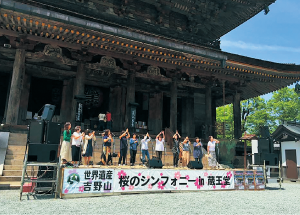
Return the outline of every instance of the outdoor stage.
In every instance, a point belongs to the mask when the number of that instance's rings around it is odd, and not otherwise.
[[[131,168],[126,166],[117,167],[113,166],[106,167],[100,166],[92,167],[66,168],[62,169],[59,191],[59,196],[62,198],[87,197],[91,196],[114,195],[133,193],[166,192],[199,191],[230,190],[265,190],[264,176],[263,171],[226,169],[220,170],[197,169],[177,168],[152,169],[140,167],[140,166]]]

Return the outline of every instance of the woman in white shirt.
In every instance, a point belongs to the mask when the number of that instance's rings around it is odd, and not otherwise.
[[[207,152],[209,156],[208,159],[208,163],[210,167],[216,167],[217,165],[216,155],[215,150],[215,145],[220,143],[219,142],[218,140],[213,138],[213,136],[209,136],[209,141],[207,147]]]
[[[148,142],[151,141],[151,138],[148,132],[144,137],[145,138],[141,140],[142,146],[141,145],[142,149],[142,162],[144,167],[145,165],[145,158],[147,155],[147,158],[149,163],[150,157],[148,147]]]
[[[156,145],[155,152],[156,150],[156,155],[161,161],[162,159],[162,153],[164,150],[164,146],[165,138],[164,131],[161,131],[156,137]]]
[[[81,133],[81,128],[80,126],[76,126],[75,129],[75,131],[72,136],[72,160],[74,164],[74,167],[78,167],[80,159],[81,153],[81,147],[83,144],[83,140],[85,135],[83,131],[83,133]]]

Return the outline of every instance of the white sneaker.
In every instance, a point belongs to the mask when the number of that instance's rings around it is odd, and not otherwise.
[[[145,167],[145,164],[143,164],[143,167]]]
[[[121,164],[118,164],[118,166],[121,166]]]
[[[126,164],[123,164],[124,167]]]

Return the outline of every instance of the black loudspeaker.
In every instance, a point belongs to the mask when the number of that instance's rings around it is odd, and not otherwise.
[[[43,143],[44,141],[44,131],[45,123],[42,119],[41,121],[31,121],[31,123],[29,129],[29,142],[32,143]]]
[[[60,144],[61,130],[61,123],[52,122],[48,122],[46,128],[47,128],[46,137],[45,136],[46,141],[44,141],[48,144]]]
[[[28,145],[28,161],[31,162],[54,162],[52,163],[58,162],[58,148],[59,144],[47,144],[35,143],[31,143],[29,144]]]
[[[162,168],[162,161],[157,158],[154,158],[150,159],[147,163],[147,167],[152,168]]]
[[[190,161],[187,166],[188,168],[193,169],[203,169],[203,165],[201,161]]]
[[[55,108],[55,106],[54,105],[46,104],[44,107],[43,112],[41,116],[41,119],[48,121],[51,121],[54,114]]]

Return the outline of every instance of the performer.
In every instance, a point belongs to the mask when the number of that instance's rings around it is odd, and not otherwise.
[[[173,156],[173,165],[174,167],[178,167],[179,154],[180,150],[179,151],[180,139],[181,137],[179,133],[178,132],[177,130],[176,132],[173,136],[173,146],[172,150]]]
[[[61,147],[60,154],[62,161],[63,164],[65,164],[69,161],[72,161],[71,150],[71,146],[70,142],[72,134],[70,130],[71,128],[71,124],[70,122],[66,122],[64,126],[63,138],[63,142],[61,143]]]
[[[75,129],[75,131],[72,136],[72,160],[74,164],[74,167],[78,167],[79,166],[81,146],[83,145],[84,135],[85,137],[84,131],[82,134],[81,132],[81,128],[80,126],[76,126]]]
[[[148,132],[144,137],[145,138],[141,140],[142,146],[142,162],[144,167],[145,165],[145,156],[147,156],[147,159],[149,162],[150,158],[150,157],[148,149],[148,144],[151,140],[151,138]]]
[[[193,147],[194,145],[194,150],[193,155],[195,159],[195,161],[201,161],[202,157],[202,144],[199,138],[197,136],[196,138],[196,142],[194,142]]]
[[[162,153],[164,150],[164,146],[165,138],[164,131],[161,131],[156,137],[156,147],[155,152],[156,150],[156,155],[158,158],[158,159],[162,160]]]
[[[112,125],[112,119],[111,114],[108,110],[106,113],[106,127],[107,129],[111,129]]]
[[[119,136],[120,140],[120,155],[118,165],[121,166],[121,162],[123,159],[123,166],[126,164],[126,160],[128,144],[127,140],[130,138],[130,135],[127,128],[126,131],[122,131],[122,135]]]
[[[182,161],[182,165],[183,167],[187,166],[188,162],[189,164],[190,148],[190,142],[188,137],[186,137],[182,143],[182,156],[183,160]]]
[[[131,166],[134,166],[135,165],[136,157],[137,152],[138,140],[136,136],[136,134],[133,134],[132,138],[130,140],[130,160]]]
[[[105,150],[106,160],[106,165],[108,165],[109,161],[112,163],[111,156],[110,156],[110,160],[109,159],[109,155],[112,155],[111,154],[111,144],[112,144],[114,140],[113,141],[112,135],[109,129],[106,129],[104,135],[103,139],[104,143]]]
[[[86,130],[85,141],[83,147],[82,155],[84,160],[83,159],[83,164],[87,166],[88,166],[93,155],[93,149],[95,145],[96,138],[95,135],[95,131],[90,130]]]
[[[209,141],[207,147],[207,152],[209,156],[208,158],[208,162],[209,166],[214,168],[215,167],[217,166],[217,163],[215,149],[215,144],[219,144],[219,141],[218,140],[213,138],[213,136],[209,136]]]
[[[99,130],[102,131],[106,128],[105,127],[106,115],[101,113],[98,115],[99,123]]]

